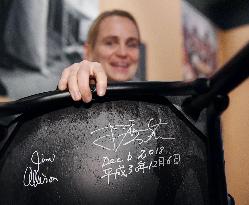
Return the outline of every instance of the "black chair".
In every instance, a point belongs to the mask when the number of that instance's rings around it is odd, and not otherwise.
[[[226,204],[226,186],[224,180],[220,186],[215,186],[214,182],[218,181],[210,153],[211,149],[207,128],[207,110],[203,110],[200,117],[196,122],[188,118],[180,108],[184,99],[188,96],[197,93],[196,89],[201,82],[189,83],[169,83],[151,82],[149,83],[132,83],[109,85],[106,97],[102,98],[94,97],[94,102],[89,105],[72,102],[68,93],[56,91],[42,94],[23,99],[3,106],[1,110],[2,115],[23,113],[10,120],[2,137],[2,143],[0,167],[0,204],[141,204],[219,204]],[[223,162],[220,170],[223,174]]]
[[[97,97],[93,87],[94,100],[91,104],[77,103],[72,101],[68,92],[55,91],[36,95],[6,104],[0,105],[1,128],[0,149],[0,204],[128,204],[213,205],[228,205],[228,196],[226,187],[222,141],[220,130],[219,116],[228,105],[227,93],[235,87],[249,75],[249,71],[243,68],[247,65],[249,45],[247,46],[220,71],[210,79],[199,79],[192,83],[174,82],[160,82],[109,84],[106,97]],[[235,202],[229,199],[229,203]]]

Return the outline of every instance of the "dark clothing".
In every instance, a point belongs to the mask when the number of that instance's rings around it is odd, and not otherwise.
[[[4,56],[6,51],[4,39],[4,35],[5,31],[4,33],[6,27],[6,23],[8,18],[10,8],[12,1],[13,0],[1,0],[0,3],[0,49],[1,47],[0,52],[0,58]]]
[[[5,87],[1,81],[0,82],[0,96],[7,96],[7,91]]]

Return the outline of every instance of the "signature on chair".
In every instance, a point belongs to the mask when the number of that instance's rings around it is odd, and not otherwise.
[[[158,136],[156,132],[160,126],[169,124],[166,122],[162,122],[161,118],[157,124],[153,118],[151,118],[148,122],[146,127],[143,129],[137,129],[135,128],[136,124],[135,120],[129,120],[129,123],[125,124],[119,124],[111,125],[109,122],[109,125],[105,127],[97,129],[91,132],[91,136],[92,135],[96,133],[101,133],[99,137],[92,143],[95,145],[101,147],[108,150],[113,150],[115,153],[121,146],[125,146],[133,142],[136,142],[140,144],[147,143],[153,139],[158,140],[156,139],[171,140],[176,138]]]
[[[23,177],[23,182],[24,186],[27,186],[36,187],[39,185],[51,183],[56,182],[58,182],[58,178],[51,176],[47,176],[43,173],[42,173],[40,169],[42,165],[42,164],[49,163],[53,163],[55,159],[55,155],[54,154],[50,157],[46,158],[45,159],[44,154],[39,155],[38,151],[34,151],[31,157],[31,163],[33,166],[27,166]]]

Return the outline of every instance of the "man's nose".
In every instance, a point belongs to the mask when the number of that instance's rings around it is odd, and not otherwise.
[[[126,56],[128,51],[126,45],[122,44],[119,44],[119,45],[116,52],[118,56],[125,57]]]

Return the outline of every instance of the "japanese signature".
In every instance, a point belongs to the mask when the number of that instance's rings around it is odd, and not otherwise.
[[[176,138],[168,137],[157,136],[156,132],[160,126],[169,124],[167,122],[163,122],[160,118],[158,123],[155,123],[155,121],[152,117],[147,124],[147,127],[144,129],[136,129],[135,126],[136,124],[135,120],[129,120],[129,124],[119,124],[113,125],[109,124],[108,126],[101,128],[95,130],[91,132],[91,135],[98,133],[105,133],[92,142],[94,143],[93,144],[108,150],[113,150],[115,153],[120,147],[121,146],[125,146],[133,142],[138,142],[139,144],[146,143],[147,143],[153,139],[158,140],[156,139],[171,140]]]

